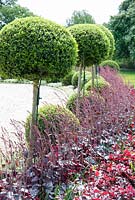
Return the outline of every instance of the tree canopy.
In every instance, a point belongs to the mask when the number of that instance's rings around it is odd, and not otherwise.
[[[72,34],[76,40],[78,44],[78,48],[79,50],[78,55],[79,53],[79,58],[78,62],[82,64],[82,62],[83,62],[85,66],[90,66],[94,64],[98,64],[103,60],[107,58],[109,53],[109,43],[108,39],[106,35],[97,25],[93,24],[77,24],[79,25],[74,25],[68,28],[68,29]]]
[[[82,11],[74,11],[71,17],[71,18],[66,20],[66,24],[67,26],[71,26],[75,24],[95,24],[95,21],[93,17],[85,10],[80,10]]]
[[[16,4],[12,5],[5,4],[7,5],[2,5],[4,6],[0,7],[0,29],[5,25],[17,18],[27,17],[30,16],[34,16],[34,15],[28,8],[22,7],[21,6]]]
[[[31,127],[37,123],[38,103],[38,99],[40,84],[39,80],[43,78],[48,79],[58,77],[60,78],[67,74],[72,68],[73,65],[75,65],[77,56],[77,44],[75,40],[65,27],[59,25],[51,21],[38,17],[28,17],[24,18],[16,19],[3,27],[0,31],[0,73],[3,77],[18,78],[24,78],[29,79],[33,81],[33,97],[32,116],[32,120]],[[32,137],[32,128],[30,134]]]
[[[96,25],[101,28],[101,29],[106,35],[109,41],[109,50],[108,59],[111,59],[113,56],[115,48],[115,42],[114,37],[110,30],[104,26],[102,25]]]
[[[25,18],[17,19],[2,28],[0,32],[0,73],[7,76],[19,78],[37,79],[43,77],[48,78],[46,77],[57,76],[61,77],[70,71],[72,67],[75,63],[77,55],[77,45],[75,40],[68,31],[63,27],[55,23],[45,19],[38,17],[27,17]]]
[[[0,0],[0,7],[6,5],[13,5],[18,1],[16,0]]]
[[[134,32],[135,20],[135,1],[133,0],[124,0],[120,5],[118,14],[116,16],[112,16],[108,25],[108,26],[112,31],[115,39],[116,45],[116,53],[115,55],[117,59],[126,59],[132,61],[134,61],[135,59],[135,45],[133,37]]]

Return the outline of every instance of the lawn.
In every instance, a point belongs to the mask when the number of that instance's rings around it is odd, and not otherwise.
[[[121,70],[120,73],[123,77],[125,79],[126,83],[130,83],[130,84],[134,85],[135,88],[135,70]]]

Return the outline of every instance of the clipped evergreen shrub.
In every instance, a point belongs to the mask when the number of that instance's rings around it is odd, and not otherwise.
[[[72,78],[75,72],[75,70],[73,70],[67,74],[62,80],[62,85],[65,86],[72,85]]]
[[[94,80],[94,85],[93,89],[98,90],[96,91],[100,91],[100,89],[102,89],[106,87],[109,87],[109,84],[103,77],[99,76],[98,75],[97,79]],[[88,91],[90,91],[92,88],[92,84],[91,80],[89,81],[84,85],[84,89]]]
[[[45,19],[41,17],[28,17],[24,18],[16,19],[14,21],[4,26],[0,31],[0,75],[6,78],[13,78],[17,79],[20,78],[24,78],[33,81],[33,93],[32,116],[32,124],[36,124],[37,118],[37,113],[38,97],[40,86],[40,80],[42,79],[52,81],[57,81],[71,71],[73,66],[75,66],[77,60],[78,52],[78,48],[77,44],[75,40],[71,34],[65,27],[58,24],[49,20]]]
[[[100,29],[101,27],[101,29],[106,35],[109,41],[109,50],[108,59],[111,59],[113,56],[115,49],[115,42],[114,37],[110,30],[104,26],[102,25],[97,25]]]
[[[28,17],[24,18],[16,19],[14,21],[4,26],[0,31],[0,74],[11,78],[25,78],[30,80],[49,79],[54,79],[61,78],[71,71],[73,65],[75,65],[77,56],[77,44],[75,40],[66,28],[56,23],[46,19],[39,17]]]
[[[66,104],[66,108],[67,108],[72,111],[76,109],[75,108],[77,103],[77,93],[75,93],[71,95],[68,99],[67,103]],[[80,103],[84,97],[88,97],[89,96],[89,92],[87,91],[86,90],[83,97],[82,93],[79,99]]]
[[[116,61],[110,60],[106,60],[104,61],[99,65],[102,67],[108,66],[114,69],[119,71],[120,70],[120,66],[119,65]]]
[[[73,76],[72,75],[72,79],[71,82],[75,89],[78,85],[78,82],[79,72],[75,72]],[[92,77],[91,72],[87,71],[85,73],[85,83],[87,83],[91,78]],[[83,82],[83,73],[85,72],[82,72],[81,86],[83,87],[84,83]]]
[[[109,40],[104,31],[101,30],[97,25],[93,24],[75,24],[77,25],[70,26],[68,29],[76,40],[77,42],[79,51],[78,52],[78,64],[81,65],[79,64],[86,66],[91,66],[94,64],[98,64],[102,62],[104,60],[108,58],[110,45],[109,42]]]
[[[62,133],[63,135],[64,131],[64,128],[74,132],[76,130],[77,130],[80,124],[78,119],[76,117],[71,111],[66,108],[56,105],[48,104],[50,105],[45,105],[39,108],[38,125],[39,131],[40,129],[41,134],[45,134],[46,137],[46,133],[49,133],[51,139],[51,143],[53,143],[54,145],[57,136]],[[27,118],[25,126],[25,132],[26,140],[29,144],[30,123],[31,116],[30,114]]]

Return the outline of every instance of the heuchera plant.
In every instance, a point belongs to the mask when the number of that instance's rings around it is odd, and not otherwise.
[[[78,130],[70,130],[68,120],[63,125],[63,132],[60,134],[55,136],[56,140],[56,145],[51,144],[51,138],[49,128],[46,132],[46,137],[41,134],[37,127],[33,127],[33,131],[35,139],[33,154],[31,157],[31,163],[28,159],[29,152],[24,143],[23,132],[18,125],[14,124],[17,130],[18,142],[13,143],[9,138],[5,138],[5,132],[4,131],[3,139],[7,148],[8,154],[5,153],[5,159],[6,167],[1,169],[0,190],[0,200],[18,200],[22,199],[31,200],[29,199],[38,200],[100,200],[125,199],[123,200],[135,199],[135,96],[134,89],[131,87],[126,85],[116,71],[109,68],[101,68],[100,74],[109,82],[110,86],[102,90],[98,93],[94,91],[90,91],[90,95],[82,100],[80,110],[78,117],[81,124]],[[49,152],[46,152],[46,147],[49,148]],[[45,119],[43,123],[48,123]]]

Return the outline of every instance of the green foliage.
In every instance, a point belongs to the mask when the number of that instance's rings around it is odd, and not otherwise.
[[[133,38],[134,33],[135,15],[134,16],[135,10],[135,1],[133,0],[124,0],[121,4],[119,8],[119,13],[115,16],[111,17],[110,21],[108,25],[113,34],[115,39],[116,47],[115,59],[124,59],[129,60],[130,63],[131,61],[134,63],[135,56],[134,45],[134,36]]]
[[[128,84],[130,84],[134,86],[135,88],[135,70],[131,70],[127,69],[128,70],[120,70],[120,74],[123,78],[125,83],[126,82]]]
[[[106,60],[104,61],[99,65],[103,67],[106,66],[108,66],[117,70],[120,70],[120,66],[119,65],[116,61],[110,60]]]
[[[66,22],[67,26],[71,26],[75,24],[95,24],[95,21],[91,15],[85,10],[80,10],[82,11],[74,11],[70,19],[67,19]]]
[[[130,54],[131,61],[132,59],[134,62],[135,58],[135,26],[132,26],[130,30],[129,29],[129,33],[127,37],[126,38],[126,39],[128,43],[129,44],[130,44],[128,47]]]
[[[124,11],[128,11],[129,7],[134,3],[134,0],[124,0],[119,7],[119,11],[121,12]]]
[[[67,74],[62,80],[62,85],[65,86],[72,85],[72,78],[75,72],[75,70],[73,70]]]
[[[77,72],[79,71],[75,72],[73,76],[72,75],[72,79],[71,82],[75,89],[78,85],[78,82],[79,72]],[[89,81],[90,80],[92,76],[91,72],[87,71],[85,73],[85,83]],[[81,83],[82,88],[84,84],[83,82],[83,78],[82,76]],[[82,75],[84,72],[83,70]]]
[[[102,25],[96,25],[101,28],[102,31],[104,31],[109,41],[109,47],[110,45],[109,50],[108,58],[111,59],[113,56],[115,48],[115,44],[114,37],[110,30],[104,26]]]
[[[27,17],[23,18],[17,19],[2,28],[0,32],[0,74],[7,77],[16,78],[24,78],[32,80],[37,80],[45,77],[46,79],[51,77],[52,79],[57,77],[61,78],[70,71],[76,62],[77,54],[77,44],[75,40],[71,35],[66,28],[59,25],[51,21],[44,19],[40,17]]]
[[[109,51],[109,41],[106,35],[97,25],[93,24],[77,24],[79,25],[74,25],[68,28],[68,29],[72,34],[76,40],[78,44],[79,52],[79,57],[78,64],[81,64],[85,66],[90,66],[94,64],[98,64],[100,63],[108,57]]]
[[[66,104],[66,108],[67,108],[72,111],[75,110],[77,102],[77,98],[78,94],[76,93],[72,94],[68,99],[68,100]],[[86,98],[89,94],[88,91],[85,91],[84,95],[83,97],[82,93],[79,99],[80,102],[84,97],[85,96]]]
[[[18,1],[16,0],[0,0],[0,7],[6,5],[13,5]]]
[[[135,66],[133,61],[129,58],[121,58],[123,59],[118,59],[116,60],[120,67],[120,68],[129,69],[135,69]]]
[[[99,76],[98,75],[97,79],[94,80],[94,87],[93,88],[97,90],[97,91],[101,91],[99,90],[105,88],[103,87],[108,87],[109,85],[110,84],[106,81],[105,80],[103,77]],[[84,86],[85,90],[90,91],[92,89],[92,81],[91,80],[87,82]]]
[[[49,131],[50,136],[51,134],[52,143],[55,143],[55,139],[54,138],[56,134],[56,136],[59,134],[64,133],[64,128],[63,126],[64,124],[67,129],[68,127],[70,131],[74,131],[78,129],[80,123],[79,122],[79,121],[73,113],[67,109],[66,108],[55,105],[44,105],[39,109],[38,126],[38,127],[42,134],[47,134],[45,133]],[[31,119],[31,115],[30,114],[27,118],[25,126],[25,134],[27,142],[29,142],[30,124]]]
[[[12,21],[17,18],[27,17],[31,16],[35,16],[34,15],[28,8],[22,7],[19,5],[16,4],[11,6],[9,5],[5,5],[1,7],[0,8],[0,29],[4,26]]]

